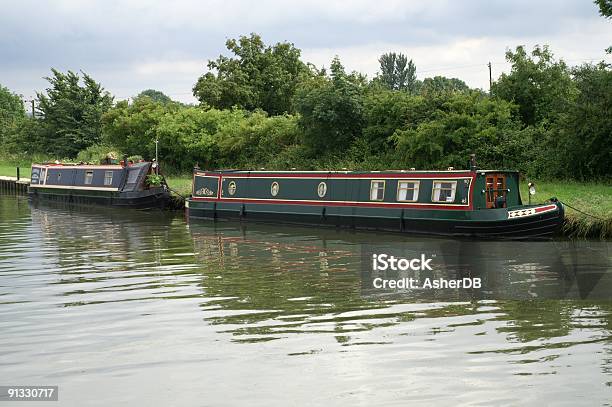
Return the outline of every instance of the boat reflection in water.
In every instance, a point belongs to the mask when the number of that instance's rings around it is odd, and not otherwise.
[[[410,270],[386,273],[394,278],[414,278],[422,283],[426,279],[458,280],[465,278],[481,278],[482,288],[428,290],[421,287],[413,290],[381,290],[393,298],[406,297],[417,300],[428,299],[460,300],[499,299],[612,299],[612,245],[606,242],[584,241],[551,241],[529,242],[485,241],[401,237],[396,235],[376,235],[332,230],[224,222],[217,222],[209,225],[189,224],[197,258],[207,264],[215,264],[219,273],[227,269],[248,268],[254,273],[259,269],[274,269],[280,273],[278,284],[293,275],[302,277],[318,275],[320,280],[334,280],[341,275],[351,275],[354,279],[341,278],[340,282],[346,283],[346,289],[358,295],[372,295],[381,294],[380,290],[368,286],[369,279],[378,274],[372,272],[372,254],[381,253],[407,259],[418,258],[422,255],[433,258],[430,264],[434,270]]]
[[[206,266],[205,293],[223,298],[202,308],[217,311],[209,320],[218,325],[229,325],[236,341],[253,341],[277,339],[289,334],[304,332],[327,332],[346,344],[363,342],[344,334],[403,324],[411,320],[444,317],[455,323],[454,318],[466,318],[472,322],[485,320],[508,321],[508,325],[498,328],[526,341],[537,338],[567,335],[573,329],[572,314],[583,307],[591,309],[603,319],[606,326],[610,324],[612,274],[610,245],[596,242],[471,242],[440,239],[411,239],[394,236],[378,236],[379,241],[372,246],[370,234],[222,222],[206,225],[189,225],[197,261]],[[372,280],[363,274],[369,265],[367,253],[373,247],[401,251],[411,257],[410,253],[437,253],[437,265],[429,277],[451,279],[477,277],[482,279],[482,289],[402,290],[381,291],[365,285]],[[230,314],[219,313],[218,309],[235,310]],[[426,276],[409,272],[422,279]]]
[[[146,299],[197,298],[205,320],[218,325],[226,325],[237,341],[255,341],[279,338],[283,334],[322,329],[330,333],[367,330],[422,317],[471,315],[478,317],[484,308],[495,306],[500,313],[537,331],[541,319],[558,319],[561,304],[568,314],[590,302],[610,320],[612,292],[612,251],[609,243],[588,241],[516,242],[484,242],[431,238],[411,238],[402,236],[235,222],[216,222],[205,224],[185,224],[181,217],[160,214],[45,205],[43,209],[32,208],[32,221],[40,228],[44,240],[53,242],[61,269],[62,284],[77,285],[82,282],[138,278],[142,282],[115,290],[113,284],[90,289],[67,305]],[[481,278],[481,288],[379,290],[372,287],[371,256],[372,251],[394,254],[398,257],[415,258],[422,254],[433,255],[432,271],[405,271],[387,276],[454,280],[466,278]],[[517,309],[525,315],[512,315]],[[323,320],[330,325],[322,328]]]

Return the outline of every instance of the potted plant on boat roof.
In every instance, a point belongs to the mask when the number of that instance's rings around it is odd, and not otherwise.
[[[152,174],[147,175],[146,180],[147,185],[154,187],[158,187],[162,185],[163,180],[163,176],[159,174],[152,173]]]

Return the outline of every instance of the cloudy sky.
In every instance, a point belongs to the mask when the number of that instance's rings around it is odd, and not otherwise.
[[[161,90],[176,100],[195,102],[190,90],[197,79],[206,69],[206,61],[224,53],[226,39],[253,32],[259,33],[267,44],[288,40],[302,50],[303,60],[327,67],[334,55],[338,55],[346,67],[374,76],[378,69],[377,56],[388,51],[402,52],[415,61],[418,78],[439,75],[461,78],[474,87],[488,88],[488,61],[492,62],[494,78],[509,67],[504,60],[505,50],[520,45],[548,44],[556,55],[572,65],[591,61],[612,60],[603,50],[612,44],[612,21],[599,17],[597,7],[589,0],[515,0],[511,1],[479,0],[432,0],[274,1],[190,0],[158,1],[93,1],[71,0],[40,1],[28,0],[0,0],[0,83],[28,99],[47,85],[43,78],[52,67],[62,70],[82,70],[90,74],[119,99],[129,98],[147,87]]]

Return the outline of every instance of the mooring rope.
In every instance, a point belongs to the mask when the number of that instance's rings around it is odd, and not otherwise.
[[[181,194],[175,190],[171,188],[166,184],[167,187],[169,191],[170,191],[182,198],[182,200],[186,200],[186,197]]]
[[[578,212],[590,217],[603,221],[605,221],[606,220],[602,218],[591,214],[583,211],[570,205],[565,202],[561,201],[558,202],[560,202],[564,205]]]
[[[186,201],[186,197],[181,194],[175,190],[170,187],[167,182],[164,175],[162,173],[163,181],[163,182],[168,190],[179,196],[184,201]]]

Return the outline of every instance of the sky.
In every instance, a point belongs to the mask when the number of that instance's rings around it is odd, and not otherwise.
[[[177,101],[195,103],[191,90],[198,77],[207,71],[206,62],[222,54],[229,55],[225,47],[225,40],[254,32],[260,34],[266,44],[289,41],[302,50],[302,60],[326,68],[336,54],[347,69],[375,76],[379,69],[378,58],[384,52],[402,52],[415,62],[419,79],[440,75],[460,78],[470,86],[487,90],[489,79],[487,63],[491,61],[493,78],[510,69],[504,58],[507,50],[523,44],[530,49],[537,44],[547,44],[555,55],[571,65],[612,59],[604,50],[612,44],[612,21],[599,16],[597,7],[591,0],[456,0],[401,1],[397,0],[307,1],[237,0],[95,1],[73,0],[38,1],[28,0],[0,1],[0,84],[29,100],[48,86],[43,77],[50,75],[50,69],[84,71],[100,83],[118,99],[127,99],[148,88],[159,89]]]

